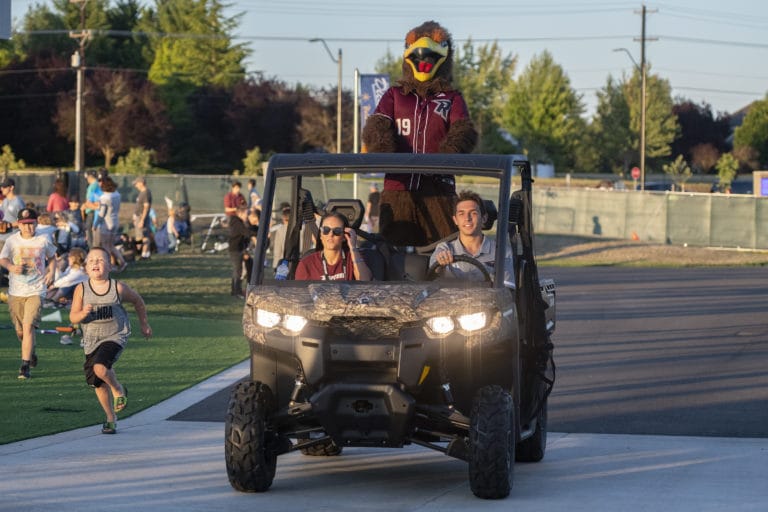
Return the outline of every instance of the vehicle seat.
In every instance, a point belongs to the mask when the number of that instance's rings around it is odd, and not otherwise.
[[[417,281],[421,281],[425,280],[429,266],[429,256],[421,254],[411,253],[393,252],[390,256],[389,263],[387,270],[387,280],[396,281],[402,280]]]
[[[364,218],[365,212],[365,208],[361,200],[357,199],[329,199],[324,208],[324,212],[327,213],[335,212],[341,214],[347,218],[349,226],[354,229],[359,229]]]

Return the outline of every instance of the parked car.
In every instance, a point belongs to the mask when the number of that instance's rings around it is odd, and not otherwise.
[[[730,185],[729,190],[724,190],[719,183],[714,183],[712,186],[711,192],[716,193],[747,194],[752,195],[753,193],[753,183],[750,179],[749,181],[735,180]]]

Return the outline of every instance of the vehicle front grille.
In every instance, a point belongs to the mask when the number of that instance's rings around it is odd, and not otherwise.
[[[397,321],[393,318],[369,317],[337,317],[331,318],[328,324],[329,331],[332,336],[340,338],[359,339],[373,340],[399,338],[400,330],[403,326],[403,323]]]

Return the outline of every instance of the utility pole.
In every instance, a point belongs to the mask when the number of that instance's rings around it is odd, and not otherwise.
[[[76,71],[76,94],[75,133],[75,159],[74,166],[76,171],[80,173],[84,170],[84,157],[85,153],[83,96],[85,65],[85,50],[86,44],[90,36],[90,31],[85,29],[85,8],[88,0],[68,0],[73,4],[78,4],[80,11],[80,31],[70,31],[69,36],[79,41],[79,47],[73,54],[71,60],[71,65]]]
[[[642,8],[641,48],[641,60],[640,64],[641,70],[641,117],[640,122],[641,126],[640,143],[640,163],[641,175],[640,182],[641,192],[645,187],[645,178],[646,122],[646,76],[645,53],[646,27],[646,7],[643,3]]]
[[[645,188],[646,168],[645,170],[646,152],[646,94],[647,92],[645,46],[648,39],[646,36],[646,19],[647,9],[644,3],[641,10],[641,36],[640,40],[641,44],[640,72],[641,76],[640,127],[640,189],[642,192]],[[656,10],[651,11],[656,13]]]

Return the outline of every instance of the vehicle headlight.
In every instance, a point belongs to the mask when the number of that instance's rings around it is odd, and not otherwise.
[[[426,323],[430,330],[436,334],[442,335],[447,334],[454,330],[455,326],[454,322],[452,318],[448,316],[442,316],[440,317],[435,317],[428,319]]]
[[[307,323],[307,319],[304,317],[296,315],[291,315],[285,314],[283,321],[283,326],[288,330],[295,334],[301,331]]]
[[[272,328],[278,325],[281,319],[281,315],[277,313],[270,312],[262,309],[257,309],[256,318],[258,325],[268,328]]]
[[[462,315],[457,318],[459,324],[462,329],[466,331],[473,331],[481,329],[485,327],[487,320],[487,316],[485,312],[478,312],[478,313]]]

